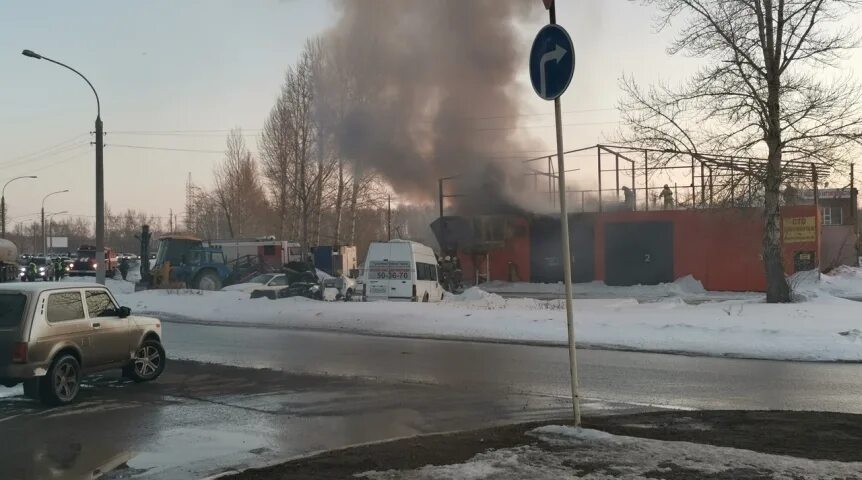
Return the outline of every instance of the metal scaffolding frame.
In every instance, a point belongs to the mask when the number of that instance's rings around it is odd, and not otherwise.
[[[659,174],[686,171],[682,176],[691,182],[686,185],[672,184],[675,207],[700,208],[759,206],[760,179],[765,177],[769,164],[768,160],[763,158],[682,151],[669,149],[641,148],[613,145],[600,144],[564,152],[567,162],[576,155],[582,157],[585,152],[596,150],[596,189],[569,189],[566,194],[579,196],[581,211],[605,211],[609,196],[618,208],[620,204],[621,175],[628,176],[635,201],[631,208],[649,210],[656,202],[656,197],[649,195],[651,191],[661,190],[665,187],[654,185],[649,181]],[[815,188],[816,178],[827,178],[831,170],[829,166],[821,163],[794,158],[783,161],[782,168],[785,182]],[[554,168],[553,155],[524,159],[528,174],[536,177],[533,183],[536,191],[541,191],[539,177],[547,177],[549,201],[554,204],[557,173]],[[685,202],[679,202],[680,188],[689,195]],[[606,188],[606,177],[613,174],[612,188]],[[605,168],[611,159],[613,168]],[[582,168],[567,169],[567,173]],[[547,161],[547,170],[541,169]]]

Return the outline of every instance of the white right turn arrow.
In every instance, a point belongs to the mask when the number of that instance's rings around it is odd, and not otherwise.
[[[545,99],[547,96],[546,73],[545,68],[547,63],[551,61],[559,62],[568,53],[566,49],[557,44],[553,50],[544,54],[540,60],[540,74],[541,96]]]

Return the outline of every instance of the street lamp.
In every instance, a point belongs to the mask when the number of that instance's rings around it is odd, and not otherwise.
[[[58,194],[63,193],[69,192],[69,189],[53,192],[48,194],[43,197],[41,211],[41,221],[43,245],[43,252],[47,257],[47,238],[45,234],[45,209],[44,211],[45,200],[51,196]]]
[[[2,195],[0,195],[0,226],[0,230],[0,238],[6,238],[5,229],[6,212],[5,197],[5,189],[8,185],[16,180],[23,179],[36,179],[38,176],[20,176],[11,179],[5,183],[2,189]]]
[[[66,68],[80,76],[89,86],[95,95],[97,104],[97,116],[95,122],[96,167],[95,171],[96,183],[96,213],[95,217],[96,253],[97,266],[96,271],[96,282],[105,285],[105,269],[104,220],[104,183],[103,160],[103,126],[100,114],[100,102],[98,94],[90,81],[82,74],[70,66],[25,49],[21,54],[31,58],[47,61]]]
[[[56,215],[66,214],[69,212],[64,210],[64,211],[55,212],[48,215],[48,221],[49,229],[48,236],[52,238],[53,240],[53,217]],[[53,244],[52,247],[53,249]]]

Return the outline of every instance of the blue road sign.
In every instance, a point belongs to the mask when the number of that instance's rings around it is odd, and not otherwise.
[[[556,99],[564,93],[571,81],[575,67],[575,52],[570,36],[561,26],[554,24],[548,24],[538,32],[531,49],[529,62],[531,83],[537,94],[542,98],[548,100]]]

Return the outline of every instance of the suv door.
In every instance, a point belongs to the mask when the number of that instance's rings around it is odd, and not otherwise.
[[[54,351],[57,344],[75,344],[82,353],[82,366],[87,367],[93,365],[91,357],[92,347],[92,327],[85,314],[81,291],[77,289],[45,292],[40,298],[30,335],[29,358],[39,360],[50,360],[49,356]]]
[[[88,317],[92,325],[94,338],[93,347],[93,365],[104,365],[129,360],[131,348],[129,341],[129,318],[121,318],[117,315],[118,307],[108,292],[103,289],[85,289],[85,295]]]

